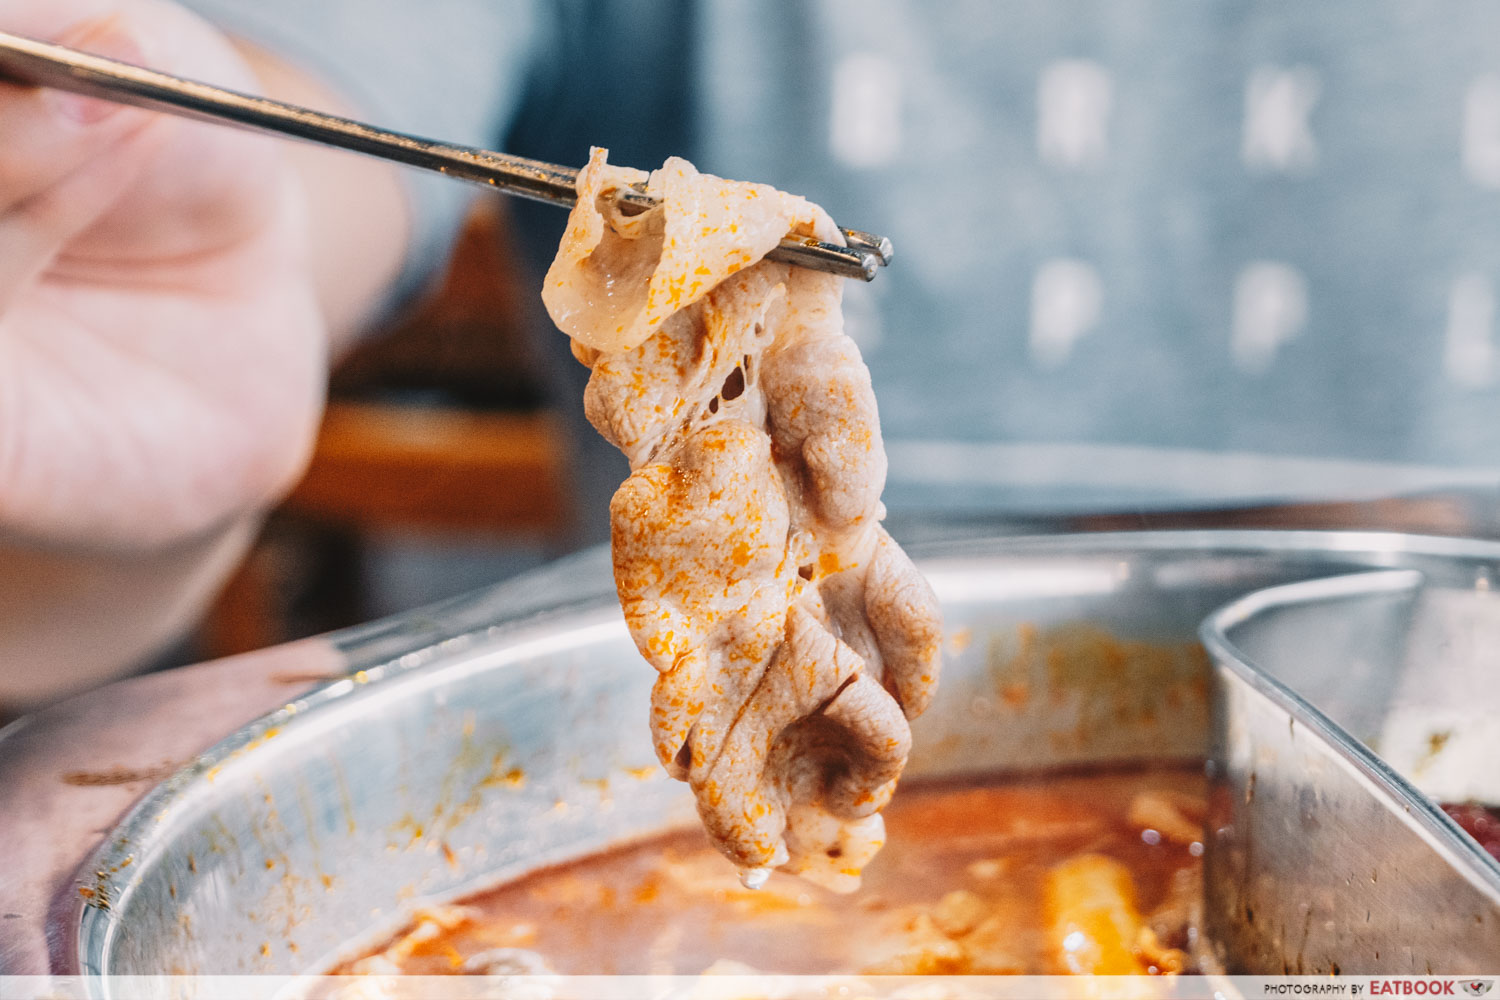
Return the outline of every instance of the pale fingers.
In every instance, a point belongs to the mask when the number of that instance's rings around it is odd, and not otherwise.
[[[115,155],[97,157],[42,192],[0,212],[0,315],[4,314],[12,300],[46,270],[69,241],[109,209],[133,183],[149,154],[142,144],[123,139],[104,151]]]
[[[0,83],[0,196],[0,212],[8,211],[41,194],[110,149],[113,144],[149,120],[143,112],[57,90]],[[141,50],[118,17],[75,25],[58,39],[65,44],[126,61],[141,61]],[[0,20],[0,30],[12,30],[7,20]]]
[[[0,214],[0,314],[18,291],[42,272],[69,240],[108,210],[134,179],[144,160],[138,136],[150,120],[142,113],[55,91],[0,84]],[[109,19],[78,26],[64,36],[68,42],[121,57],[140,52],[118,21]]]

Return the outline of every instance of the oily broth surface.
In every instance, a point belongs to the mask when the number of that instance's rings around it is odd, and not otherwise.
[[[471,957],[494,948],[522,948],[536,953],[561,974],[695,974],[715,965],[732,970],[814,975],[890,970],[891,955],[910,955],[934,941],[948,948],[927,914],[941,914],[944,898],[960,890],[981,902],[991,937],[1003,942],[1004,959],[989,971],[1058,973],[1058,943],[1047,927],[1044,884],[1050,869],[1080,855],[1102,855],[1124,864],[1134,884],[1135,908],[1145,916],[1198,893],[1201,882],[1200,848],[1144,832],[1129,812],[1143,792],[1202,799],[1205,780],[1196,768],[1157,768],[1146,770],[1032,778],[999,783],[906,785],[887,810],[888,845],[866,872],[862,890],[843,897],[779,872],[758,892],[741,888],[733,868],[710,846],[701,830],[682,831],[538,872],[463,901],[466,917],[402,955],[398,963],[403,973],[429,975],[459,972]],[[900,971],[961,971],[938,960]],[[336,972],[357,972],[354,962]]]

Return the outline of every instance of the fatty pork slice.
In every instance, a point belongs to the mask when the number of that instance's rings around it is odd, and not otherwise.
[[[663,204],[639,216],[621,215],[609,193],[644,176],[609,166],[599,150],[580,176],[580,198],[543,293],[556,322],[574,338],[574,354],[592,369],[584,409],[598,430],[628,456],[633,471],[610,505],[616,582],[628,626],[643,656],[660,672],[652,696],[651,732],[657,755],[672,775],[689,781],[710,838],[753,885],[778,866],[844,892],[857,887],[860,870],[884,842],[881,817],[910,749],[909,719],[925,708],[937,680],[940,622],[932,590],[879,524],[885,458],[868,371],[842,329],[840,279],[758,259],[789,230],[837,241],[839,233],[821,209],[772,189],[697,175],[686,162],[673,160],[643,183]]]
[[[671,463],[651,463],[633,472],[611,502],[612,545],[616,585],[627,624],[641,654],[660,672],[652,694],[651,731],[658,758],[676,778],[689,777],[688,732],[713,702],[742,706],[782,640],[783,624],[791,599],[796,570],[785,561],[788,508],[765,434],[742,421],[723,421],[692,434]]]
[[[553,320],[576,343],[597,351],[628,351],[654,334],[668,317],[698,301],[726,277],[758,261],[794,229],[818,226],[825,233],[834,228],[823,212],[803,199],[760,184],[731,181],[698,173],[687,161],[674,157],[648,176],[639,170],[608,165],[605,149],[594,148],[578,182],[578,198],[557,256],[544,280],[543,299]],[[631,216],[621,211],[614,194],[625,187],[637,187],[669,207]]]
[[[825,534],[873,524],[881,515],[879,500],[887,475],[887,462],[879,427],[878,412],[869,373],[854,342],[842,332],[841,279],[823,273],[797,272],[790,276],[789,308],[773,345],[767,350],[761,373],[770,418],[769,427],[779,453],[790,461],[789,471],[798,477],[813,508],[805,520],[818,526]],[[850,539],[839,548],[857,548],[863,539]]]
[[[786,296],[786,266],[762,264],[727,279],[700,302],[669,317],[660,331],[628,351],[595,354],[584,399],[585,413],[594,427],[629,459],[633,469],[674,450],[693,429],[721,420],[740,419],[758,427],[765,422],[765,402],[759,386],[757,363],[774,330]]]

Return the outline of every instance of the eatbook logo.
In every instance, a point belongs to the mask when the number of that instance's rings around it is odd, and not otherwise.
[[[1461,988],[1466,995],[1473,997],[1480,997],[1489,993],[1493,984],[1493,980],[1483,980],[1475,979],[1473,980],[1461,981]]]

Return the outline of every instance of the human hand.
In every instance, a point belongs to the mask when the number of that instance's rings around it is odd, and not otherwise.
[[[0,84],[0,535],[38,544],[129,549],[168,544],[208,532],[272,503],[300,474],[321,409],[328,340],[308,260],[305,194],[275,143],[265,138],[52,92]],[[188,12],[164,0],[0,0],[0,28],[244,90],[257,90],[256,78],[223,36]]]

